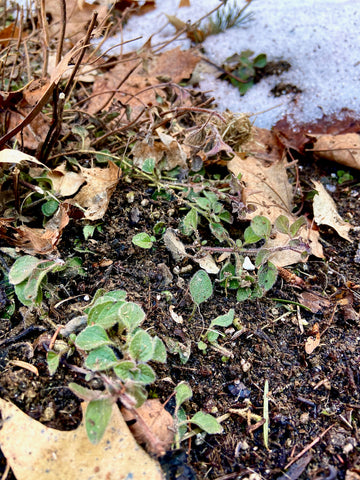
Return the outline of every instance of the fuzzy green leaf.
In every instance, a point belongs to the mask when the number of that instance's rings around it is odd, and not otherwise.
[[[231,309],[225,314],[217,317],[213,320],[212,320],[210,324],[210,329],[214,326],[228,327],[229,326],[233,323],[234,317],[234,309]]]
[[[108,298],[107,299],[108,301],[98,304],[91,308],[88,317],[88,324],[90,325],[94,324],[102,326],[105,329],[111,328],[114,325],[119,321],[119,312],[121,305],[125,302],[115,302]]]
[[[122,380],[132,379],[133,375],[131,371],[135,369],[136,367],[135,363],[131,361],[120,361],[117,365],[113,367],[113,369],[116,375]]]
[[[153,246],[153,242],[151,237],[145,232],[141,232],[133,236],[132,241],[133,244],[140,247],[140,248],[149,249]]]
[[[153,338],[153,348],[152,361],[156,361],[162,363],[166,363],[167,357],[166,349],[164,344],[160,338],[156,336],[156,337]]]
[[[113,402],[109,399],[102,399],[100,400],[94,400],[89,403],[86,409],[85,416],[85,425],[88,437],[91,443],[98,444],[103,436],[111,417]]]
[[[290,233],[293,238],[298,232],[301,227],[307,223],[306,218],[302,216],[303,217],[299,217],[290,227]]]
[[[118,363],[118,359],[113,350],[109,346],[105,345],[91,351],[86,359],[85,363],[85,367],[93,371],[97,371],[106,370],[114,366]]]
[[[281,216],[277,217],[274,223],[275,228],[281,233],[288,234],[289,232],[289,219],[288,217],[284,215],[279,215]]]
[[[140,325],[144,321],[145,317],[145,313],[139,305],[135,303],[131,302],[126,302],[121,305],[119,312],[119,321],[130,331],[132,331]]]
[[[184,382],[180,382],[175,388],[175,395],[176,405],[178,409],[185,401],[189,400],[192,396],[193,395],[192,390],[188,383]]]
[[[183,219],[181,225],[181,229],[183,234],[187,236],[191,235],[194,232],[196,232],[198,225],[199,219],[197,211],[195,209],[191,209]]]
[[[208,299],[212,295],[213,291],[213,287],[209,276],[204,270],[200,270],[196,272],[190,281],[190,293],[192,297],[194,302],[198,305],[202,303]]]
[[[61,354],[61,353],[49,350],[46,356],[48,369],[51,377],[56,371],[59,365]]]
[[[237,302],[242,302],[250,298],[251,294],[251,289],[248,287],[242,287],[238,289],[237,294]]]
[[[154,158],[146,158],[141,168],[145,173],[153,174],[155,168],[156,162]]]
[[[138,330],[134,335],[131,340],[129,347],[129,352],[132,358],[141,362],[146,362],[152,359],[153,349],[153,344],[151,336],[143,330]]]
[[[269,237],[271,232],[271,223],[269,219],[263,216],[258,216],[254,217],[251,222],[251,226],[253,230],[254,233],[260,237],[265,239]]]
[[[244,243],[249,244],[256,243],[262,239],[262,237],[257,235],[253,230],[251,226],[250,226],[246,228],[244,232]]]
[[[277,277],[277,269],[275,265],[270,262],[267,262],[261,266],[258,272],[258,282],[260,287],[267,291],[268,290],[273,286],[276,281]]]
[[[211,222],[209,225],[211,232],[217,239],[218,240],[221,242],[225,240],[229,237],[229,235],[226,229],[219,223],[215,222]]]
[[[213,434],[222,433],[223,429],[223,428],[218,422],[215,417],[209,414],[199,411],[190,419],[190,422],[196,425],[206,432],[206,433]]]
[[[79,348],[87,351],[95,349],[104,345],[107,345],[112,343],[107,334],[104,328],[98,325],[95,325],[86,327],[76,338],[75,345]]]
[[[141,383],[145,385],[147,385],[151,384],[155,381],[156,377],[156,375],[154,371],[149,365],[145,364],[139,364],[136,369],[133,373],[133,380]]]

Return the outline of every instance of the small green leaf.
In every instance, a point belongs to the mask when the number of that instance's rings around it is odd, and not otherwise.
[[[205,342],[201,341],[199,341],[197,345],[198,349],[202,351],[206,351],[207,347],[207,344]]]
[[[147,397],[147,392],[144,386],[138,383],[134,383],[127,384],[126,391],[126,396],[130,396],[134,399],[135,403],[135,408],[138,408],[146,401]]]
[[[99,399],[99,396],[103,394],[103,392],[96,390],[91,390],[75,383],[71,382],[68,386],[69,389],[76,395],[83,400],[88,402]]]
[[[215,417],[209,414],[199,411],[190,419],[190,422],[196,425],[209,434],[213,434],[222,433],[223,429],[223,428],[218,422]]]
[[[139,305],[135,303],[131,302],[126,302],[121,305],[119,312],[119,321],[130,331],[134,330],[144,321],[145,317],[145,313]]]
[[[55,373],[59,365],[61,354],[61,353],[49,350],[46,356],[48,368],[51,377],[54,373]]]
[[[49,217],[53,215],[55,213],[59,206],[59,202],[53,199],[50,199],[40,207],[44,216]]]
[[[122,380],[132,379],[133,378],[132,369],[133,371],[136,367],[135,363],[131,361],[120,361],[117,365],[113,367],[113,369],[116,375]]]
[[[229,262],[225,264],[221,270],[220,275],[220,284],[222,287],[227,288],[231,290],[233,289],[237,289],[239,287],[239,283],[237,279],[231,278],[235,276],[235,266]]]
[[[268,250],[264,248],[262,248],[258,253],[255,259],[255,266],[258,267],[266,261],[270,255],[271,252]]]
[[[108,299],[108,298],[114,301],[119,301],[117,302],[124,301],[125,301],[127,295],[126,291],[122,290],[115,290],[113,291],[107,292],[101,297]]]
[[[88,437],[91,443],[98,444],[103,436],[111,417],[113,402],[109,399],[101,399],[99,400],[94,400],[89,403],[86,409],[85,416],[85,425]]]
[[[263,288],[265,291],[269,290],[273,286],[276,281],[277,277],[277,269],[275,265],[270,262],[267,262],[261,266],[258,272],[258,280],[259,286]]]
[[[132,243],[135,245],[141,247],[139,248],[149,249],[153,246],[153,242],[151,237],[145,232],[141,232],[141,233],[134,235],[132,239]]]
[[[18,258],[14,263],[10,270],[9,275],[9,282],[14,285],[19,284],[22,282],[32,274],[34,270],[42,260],[29,255],[25,255],[25,256]]]
[[[210,209],[210,201],[206,198],[200,197],[198,197],[194,199],[196,204],[201,208],[206,211],[209,211]]]
[[[83,233],[85,240],[88,240],[88,238],[92,238],[95,230],[96,229],[96,225],[85,225],[83,228]]]
[[[84,329],[76,338],[75,345],[79,348],[87,351],[95,349],[104,345],[107,345],[112,343],[107,334],[104,328],[98,325],[92,325],[94,326],[89,326]]]
[[[224,210],[224,211],[219,213],[219,215],[218,215],[221,220],[226,222],[230,224],[234,223],[233,222],[233,218],[231,214],[228,211]]]
[[[155,167],[156,163],[154,158],[146,158],[141,168],[145,173],[153,174]]]
[[[257,235],[256,235],[251,226],[250,226],[246,228],[244,232],[244,243],[249,244],[256,243],[262,239],[263,238]]]
[[[164,233],[166,229],[166,223],[162,221],[160,221],[155,224],[153,228],[153,233],[156,235],[160,235]]]
[[[120,316],[119,312],[121,306],[126,302],[115,302],[108,298],[107,297],[108,302],[95,305],[89,312],[88,320],[88,324],[90,325],[94,324],[102,326],[105,329],[109,329],[119,321]]]
[[[188,383],[184,382],[180,382],[175,388],[175,399],[177,408],[179,408],[185,401],[189,400],[192,396],[193,395],[192,390]]]
[[[255,216],[251,221],[251,226],[253,230],[254,233],[260,237],[265,239],[269,237],[271,232],[271,223],[269,219],[263,216]]]
[[[153,352],[153,344],[151,336],[143,330],[138,330],[134,335],[131,340],[129,347],[129,353],[133,359],[142,362],[146,362],[151,360]]]
[[[108,346],[104,345],[91,351],[86,359],[85,363],[85,367],[93,371],[97,371],[106,370],[114,366],[118,363],[118,359],[115,354],[113,350]]]
[[[288,217],[284,215],[279,215],[281,216],[277,217],[274,223],[275,228],[281,233],[288,234],[289,232],[289,219]]]
[[[195,209],[191,209],[183,219],[181,223],[181,230],[184,235],[189,236],[194,232],[198,231],[197,230],[199,219],[197,211]]]
[[[181,425],[178,426],[178,431],[179,439],[181,440],[183,436],[187,433],[187,416],[185,410],[181,407],[180,407],[177,412],[177,423]]]
[[[242,302],[250,298],[251,294],[251,288],[247,287],[242,287],[238,289],[237,294],[237,300],[238,302]]]
[[[307,221],[305,217],[303,216],[301,217],[299,217],[290,227],[290,233],[293,238],[298,232],[301,227],[301,226],[306,225]]]
[[[229,326],[233,323],[234,317],[234,309],[232,308],[225,314],[217,317],[213,320],[212,320],[210,324],[210,329],[214,326],[228,327]]]
[[[166,349],[164,344],[160,338],[156,336],[156,337],[153,338],[153,350],[152,361],[156,361],[162,363],[166,363],[167,357]]]
[[[214,330],[211,330],[207,332],[207,338],[210,343],[215,343],[217,340],[220,334],[218,331]]]
[[[102,149],[102,150],[95,154],[95,156],[96,160],[100,163],[107,163],[112,156],[113,156],[110,151],[111,150],[106,149]]]
[[[146,385],[152,384],[155,380],[156,379],[156,375],[154,371],[149,365],[145,364],[139,364],[133,374],[133,378],[134,380],[143,384]]]
[[[264,68],[267,64],[267,58],[266,54],[260,54],[256,56],[253,61],[253,66],[257,68]]]
[[[225,240],[229,237],[229,235],[227,231],[220,223],[212,222],[209,225],[211,232],[217,239],[218,240],[221,242]]]
[[[208,299],[212,295],[213,291],[213,287],[209,276],[204,270],[200,270],[196,272],[190,281],[190,293],[192,297],[194,302],[198,305],[202,303]]]

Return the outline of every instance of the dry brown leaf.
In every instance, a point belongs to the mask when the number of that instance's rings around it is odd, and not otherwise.
[[[347,133],[349,134],[335,135],[321,135],[317,136],[313,147],[313,151],[316,158],[321,158],[330,160],[354,169],[360,169],[360,135],[356,133]]]
[[[291,213],[293,196],[292,189],[287,177],[287,163],[285,159],[280,159],[266,168],[261,160],[254,156],[249,156],[245,160],[236,155],[228,164],[228,168],[236,177],[241,174],[241,180],[244,185],[244,195],[247,206],[253,205],[254,211],[246,213],[246,219],[251,219],[258,215],[262,215],[266,217],[273,223],[279,215],[284,215],[288,217],[290,225],[298,219]],[[304,261],[300,253],[290,250],[272,253],[270,260],[278,267],[284,267],[296,263]],[[299,236],[309,242],[312,254],[319,257],[323,257],[323,253],[322,248],[319,242],[319,232],[312,230],[308,231],[304,225],[299,231]],[[277,232],[275,236],[267,241],[266,247],[270,248],[286,246],[289,241],[289,237],[285,234]],[[273,153],[263,151],[263,156],[259,151],[260,157],[269,158],[273,157]]]
[[[15,475],[18,480],[37,480],[41,479],[54,480],[87,480],[91,478],[98,480],[116,480],[130,478],[137,480],[163,480],[160,465],[146,453],[136,442],[128,428],[117,406],[114,404],[110,422],[101,441],[96,445],[91,444],[87,436],[85,427],[83,422],[75,431],[61,431],[49,428],[31,418],[10,402],[0,399],[0,404],[3,426],[0,432],[0,442],[1,448]],[[87,408],[84,403],[83,409]]]
[[[68,208],[65,204],[60,204],[58,209],[54,216],[47,222],[44,229],[40,229],[32,228],[22,225],[19,227],[15,228],[15,239],[12,243],[24,252],[33,255],[39,254],[44,255],[50,253],[55,250],[56,246],[60,240],[62,232],[65,227],[69,222]]]
[[[124,104],[130,105],[135,114],[142,109],[144,105],[155,105],[157,102],[157,95],[165,95],[161,92],[161,88],[148,88],[157,85],[162,82],[158,78],[166,78],[175,83],[179,83],[182,79],[190,77],[199,59],[197,55],[189,50],[183,52],[179,47],[165,52],[159,55],[154,55],[142,63],[120,87],[119,92],[115,95],[114,99],[119,100]],[[140,62],[138,58],[124,63],[120,63],[104,75],[97,78],[93,87],[93,95],[89,103],[88,108],[89,113],[94,114],[101,110],[106,102],[109,98],[109,94],[102,94],[104,91],[117,89],[121,80],[125,78],[131,70]]]
[[[187,7],[191,6],[190,5],[190,0],[180,0],[178,8]]]
[[[8,25],[0,30],[0,48],[6,48],[9,44],[10,40],[13,39],[18,38],[19,34],[19,30],[17,26],[16,26],[14,22],[13,22]]]
[[[91,168],[85,168],[81,167],[81,174],[87,183],[74,198],[67,202],[79,206],[84,210],[84,218],[91,220],[97,220],[103,218],[106,212],[112,193],[113,193],[120,178],[121,173],[121,169],[112,162],[108,162],[108,168],[105,169],[97,167]]]
[[[103,1],[96,3],[98,4],[90,4],[84,1],[79,2],[78,0],[66,0],[66,15],[67,17],[65,38],[70,41],[73,45],[79,40],[83,38],[85,34],[92,15],[96,10],[98,13],[98,23],[100,24],[105,18],[108,12],[107,2]],[[60,2],[57,0],[47,0],[45,3],[45,10],[47,15],[51,20],[49,27],[49,34],[52,39],[58,38],[61,28],[61,13]]]
[[[74,172],[66,170],[66,161],[52,171],[48,172],[47,177],[51,179],[52,183],[53,191],[55,195],[60,195],[66,197],[74,195],[85,181],[85,180],[81,173]]]
[[[351,242],[352,241],[348,234],[350,230],[353,226],[343,220],[337,211],[336,204],[320,181],[313,180],[313,183],[318,193],[313,197],[313,205],[314,219],[317,225],[327,225],[331,227],[343,238]]]
[[[314,313],[318,313],[322,312],[324,308],[330,308],[331,302],[327,298],[310,291],[306,291],[298,295],[298,299],[301,304],[307,307]]]
[[[149,399],[142,405],[133,412],[125,408],[120,409],[126,422],[130,422],[136,419],[136,422],[131,424],[129,428],[140,445],[146,445],[146,449],[151,453],[158,454],[164,454],[170,447],[174,440],[174,422],[170,413],[166,411],[161,403],[158,399]]]
[[[162,132],[158,128],[157,133],[159,135],[160,141],[152,141],[151,144],[145,141],[138,141],[134,146],[131,152],[134,159],[133,165],[141,169],[146,159],[153,158],[157,167],[161,170],[170,171],[177,167],[185,168],[187,156],[178,142],[171,136]]]

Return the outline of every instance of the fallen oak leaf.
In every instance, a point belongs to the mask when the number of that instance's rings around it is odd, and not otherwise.
[[[135,438],[140,445],[145,444],[147,452],[159,455],[164,455],[174,441],[174,424],[173,417],[164,408],[164,407],[158,399],[148,399],[139,408],[133,409],[121,408],[121,412],[125,420],[130,423],[129,427]]]
[[[360,170],[360,135],[356,133],[347,133],[349,134],[331,135],[320,135],[316,137],[313,148],[308,150],[312,152],[316,158],[322,158],[339,163],[348,167]]]
[[[163,480],[160,465],[145,452],[136,442],[128,428],[116,404],[113,405],[110,421],[103,438],[97,445],[93,445],[88,439],[84,422],[74,431],[61,431],[49,428],[28,416],[12,403],[0,399],[0,407],[2,416],[3,426],[0,432],[0,446],[15,475],[18,480],[36,480],[44,478],[48,480],[74,480],[87,480],[92,477],[101,480],[117,480],[121,478],[131,478],[135,480]],[[87,406],[85,402],[82,406],[84,412]]]
[[[353,226],[342,219],[338,212],[334,201],[324,187],[319,181],[313,180],[313,183],[317,192],[313,199],[313,205],[314,219],[317,225],[325,224],[331,227],[343,238],[351,242],[352,241],[348,234],[350,230]]]

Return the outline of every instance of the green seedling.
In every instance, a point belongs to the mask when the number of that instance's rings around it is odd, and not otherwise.
[[[132,243],[137,246],[141,248],[148,249],[152,248],[153,245],[156,240],[155,236],[151,236],[145,232],[141,232],[141,233],[134,235],[132,239]]]
[[[145,319],[145,313],[138,304],[126,301],[126,292],[122,290],[104,293],[100,292],[85,311],[88,325],[74,339],[74,347],[86,354],[85,367],[94,375],[100,376],[105,381],[105,392],[95,391],[84,391],[80,386],[72,384],[70,388],[73,392],[89,401],[85,417],[85,423],[89,438],[92,443],[98,443],[104,432],[108,421],[107,412],[111,411],[111,405],[118,399],[133,408],[141,405],[147,398],[146,386],[152,384],[156,378],[156,374],[148,362],[166,363],[166,352],[164,344],[160,338],[151,336],[140,327]],[[49,352],[48,357],[49,368],[52,374],[58,365],[56,355]],[[121,359],[116,352],[121,352]]]
[[[346,182],[353,181],[354,179],[354,177],[348,172],[342,170],[338,170],[337,173],[338,180],[337,180],[339,185],[340,185]]]
[[[103,228],[102,229],[102,224],[88,224],[90,225],[86,225],[83,227],[83,231],[84,239],[87,240],[93,237],[95,232],[96,231],[100,233],[102,232]]]
[[[177,448],[179,448],[181,440],[187,432],[187,425],[191,424],[195,425],[208,434],[215,434],[222,433],[223,428],[217,420],[211,415],[200,411],[188,419],[182,406],[184,402],[190,399],[193,395],[192,390],[188,383],[182,382],[175,387],[175,399],[176,403],[174,415],[175,432],[175,443]]]
[[[42,260],[29,255],[26,255],[17,259],[10,270],[9,275],[9,282],[14,285],[15,292],[20,302],[24,305],[30,307],[34,305],[40,305],[42,300],[42,286],[46,284],[46,278],[48,273],[63,270],[66,268],[66,264],[61,260]]]
[[[266,54],[262,53],[253,58],[254,52],[250,50],[246,50],[238,54],[236,54],[226,60],[225,69],[231,73],[227,77],[233,85],[237,87],[241,95],[243,95],[254,85],[257,72],[261,71],[267,64],[267,58]]]

